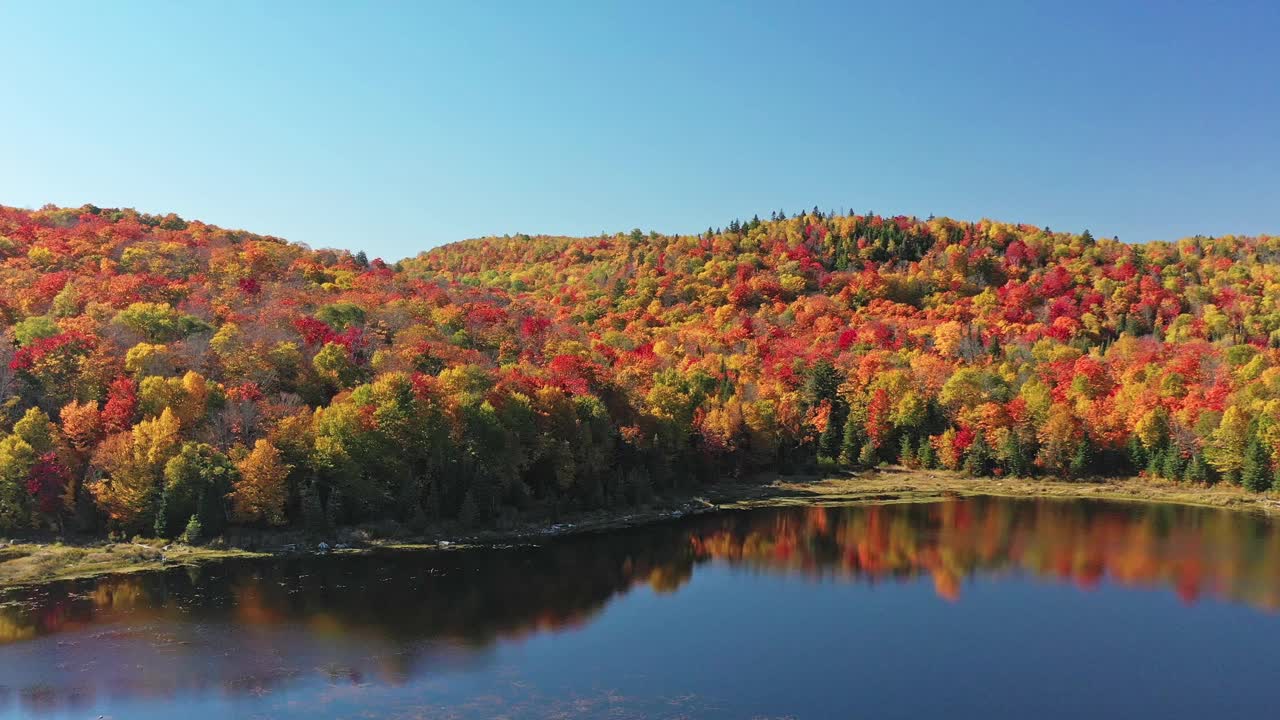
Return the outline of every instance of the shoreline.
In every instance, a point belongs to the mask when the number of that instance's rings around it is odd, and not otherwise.
[[[1082,499],[1190,505],[1280,516],[1280,497],[1274,494],[1250,494],[1235,486],[1195,487],[1157,480],[1131,478],[1072,481],[1006,478],[972,478],[956,472],[911,470],[899,467],[887,467],[834,477],[763,476],[756,481],[741,480],[708,486],[695,493],[662,499],[654,505],[621,513],[599,511],[577,514],[558,524],[527,523],[514,528],[466,533],[433,532],[416,537],[378,538],[361,528],[344,528],[326,539],[315,539],[297,530],[235,537],[226,545],[192,546],[177,543],[86,540],[82,542],[26,541],[0,544],[0,590],[121,573],[143,572],[235,558],[263,558],[321,554],[363,554],[383,550],[442,550],[532,544],[557,537],[630,528],[712,512],[798,506],[832,506],[883,503],[932,502],[954,497],[989,496],[1031,499]]]

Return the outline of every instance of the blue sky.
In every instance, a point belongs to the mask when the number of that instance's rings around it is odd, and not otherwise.
[[[1280,3],[1088,2],[747,3],[743,2],[311,2],[69,3],[1,0],[0,203],[21,206],[98,204],[167,212],[323,246],[357,248],[391,260],[464,237],[515,232],[582,234],[640,229],[691,233],[776,209],[811,207],[1017,221],[1138,241],[1207,234],[1280,232]]]

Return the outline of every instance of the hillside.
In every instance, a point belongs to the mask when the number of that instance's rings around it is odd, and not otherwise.
[[[965,470],[974,475],[1156,475],[1194,483],[1237,482],[1257,492],[1271,487],[1280,439],[1280,237],[1227,237],[1132,245],[1022,225],[807,213],[688,236],[629,234],[589,238],[515,237],[473,240],[442,247],[393,265],[343,251],[321,250],[198,222],[90,207],[0,210],[0,312],[7,339],[0,347],[0,528],[8,533],[43,527],[164,535],[220,533],[228,524],[323,527],[384,519],[419,528],[435,521],[494,527],[567,511],[644,503],[654,494],[760,470],[809,471],[892,462]]]

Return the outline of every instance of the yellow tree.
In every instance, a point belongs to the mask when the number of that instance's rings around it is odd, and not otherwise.
[[[1239,406],[1231,405],[1223,414],[1218,427],[1211,435],[1207,449],[1208,460],[1223,476],[1233,481],[1237,481],[1244,462],[1249,436],[1250,417]]]
[[[1083,437],[1083,431],[1068,405],[1064,403],[1054,403],[1050,408],[1048,418],[1038,434],[1041,445],[1039,460],[1048,471],[1063,475],[1067,473],[1075,454],[1079,451]]]
[[[96,403],[72,401],[62,408],[60,414],[63,435],[75,450],[82,453],[86,452],[96,444],[102,429],[101,414]]]
[[[291,468],[282,461],[280,451],[266,439],[258,439],[252,451],[236,464],[241,476],[234,485],[231,498],[236,519],[241,522],[263,522],[274,525],[284,524],[284,509],[286,498],[286,480]]]
[[[137,424],[131,432],[112,435],[100,444],[93,457],[93,464],[105,474],[88,488],[98,503],[112,519],[128,527],[141,528],[149,525],[154,507],[154,501],[160,488],[161,474],[165,464],[178,448],[180,423],[171,408],[165,408],[158,417],[144,420]]]

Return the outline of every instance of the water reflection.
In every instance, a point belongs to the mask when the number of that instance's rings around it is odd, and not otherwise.
[[[929,577],[938,596],[963,603],[965,580],[1068,581],[1087,590],[1101,585],[1169,589],[1189,604],[1208,596],[1271,611],[1280,606],[1280,533],[1263,517],[1190,507],[971,498],[940,503],[796,509],[730,513],[616,534],[571,538],[535,548],[233,562],[10,591],[0,598],[0,708],[10,703],[26,712],[66,712],[99,707],[109,700],[172,699],[191,695],[262,698],[282,689],[320,682],[328,691],[442,682],[439,702],[447,706],[460,678],[495,673],[495,645],[587,626],[616,597],[642,585],[659,594],[677,592],[705,563],[766,574],[876,583]],[[605,695],[604,704],[620,712],[621,704]]]
[[[790,572],[870,581],[930,575],[939,596],[958,601],[964,577],[1015,572],[1041,578],[1071,581],[1086,590],[1106,581],[1125,586],[1169,587],[1190,604],[1205,594],[1270,610],[1280,607],[1280,533],[1268,518],[1228,511],[1175,505],[1131,505],[1093,501],[1017,500],[981,497],[929,504],[899,504],[843,508],[815,508],[719,518],[689,532],[697,561],[713,558],[775,572]]]

